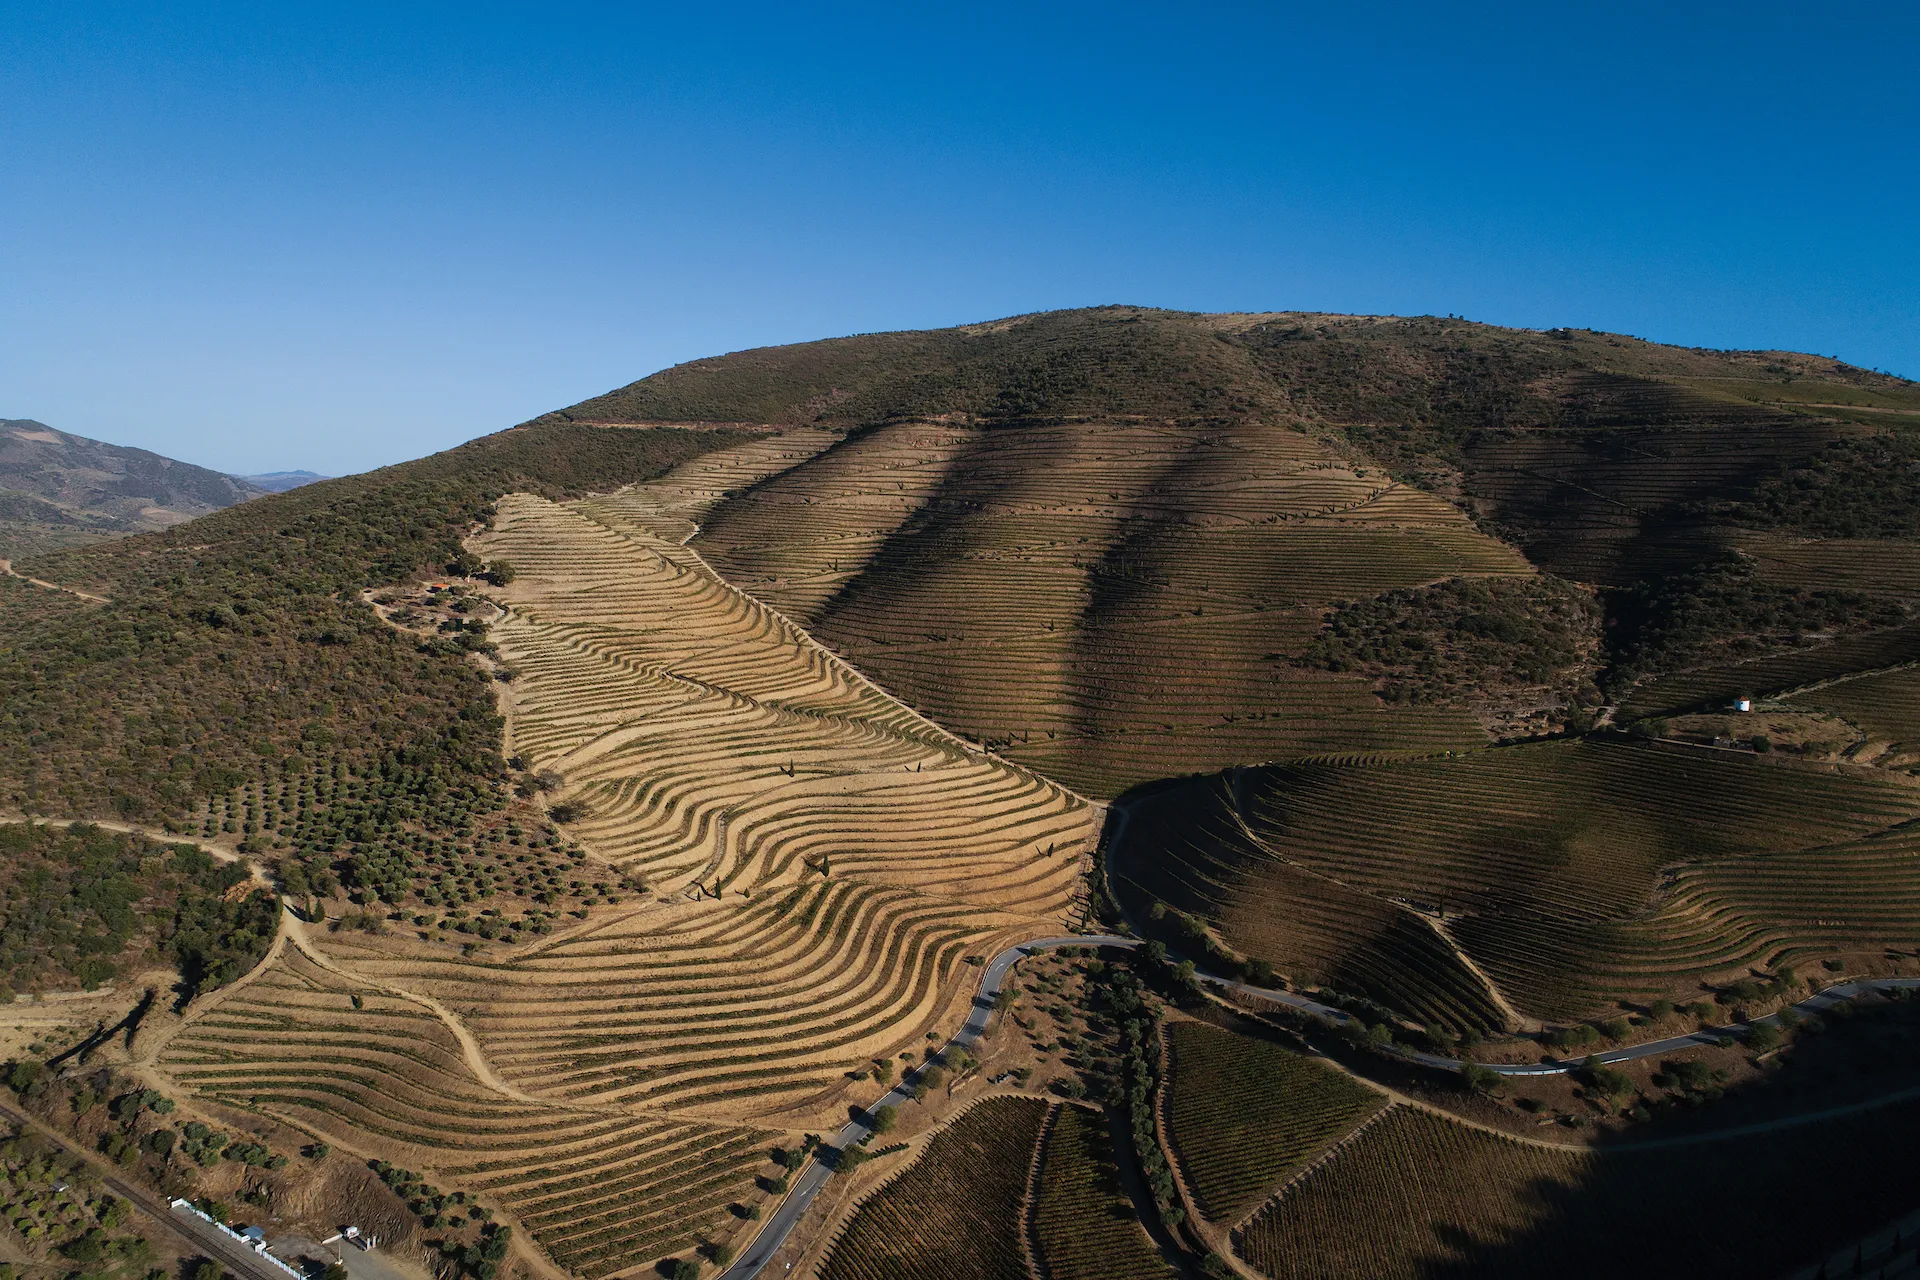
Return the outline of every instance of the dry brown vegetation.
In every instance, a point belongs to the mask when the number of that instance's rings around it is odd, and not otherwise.
[[[749,1199],[748,1171],[769,1146],[745,1117],[821,1117],[857,1069],[947,1024],[972,971],[965,963],[1021,935],[1062,929],[1093,832],[1092,810],[1076,796],[971,747],[880,693],[771,610],[720,582],[680,542],[692,497],[754,465],[752,452],[662,484],[563,506],[525,495],[506,499],[481,549],[515,568],[490,636],[512,667],[509,744],[535,775],[559,778],[546,802],[575,810],[570,833],[649,894],[546,937],[488,957],[423,946],[406,929],[340,930],[318,941],[335,973],[295,954],[171,1042],[164,1067],[206,1096],[260,1107],[351,1144],[384,1139],[371,1153],[498,1196],[558,1261],[587,1275],[621,1269],[718,1231],[706,1208]],[[485,1071],[478,1075],[438,1012],[470,1028]],[[626,1160],[663,1182],[609,1183]],[[361,1009],[347,1009],[348,973],[367,983]],[[438,1007],[396,999],[385,992],[416,993]],[[659,1209],[636,1217],[635,1194]]]
[[[600,1277],[670,1253],[697,1233],[729,1230],[728,1202],[755,1198],[753,1175],[772,1171],[766,1159],[775,1135],[762,1130],[619,1108],[586,1108],[513,1095],[475,1076],[452,1029],[430,1009],[322,966],[289,946],[259,978],[236,990],[175,1034],[158,1061],[167,1074],[205,1099],[279,1117],[357,1155],[431,1173],[435,1180],[478,1191],[513,1214],[553,1258],[580,1275]]]

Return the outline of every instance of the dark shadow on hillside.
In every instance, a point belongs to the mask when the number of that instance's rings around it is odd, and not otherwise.
[[[1287,1233],[1337,1213],[1371,1244],[1384,1272],[1437,1280],[1520,1280],[1524,1277],[1635,1277],[1777,1276],[1818,1261],[1915,1208],[1914,1152],[1920,1149],[1920,1098],[1886,1101],[1920,1085],[1920,1001],[1866,1002],[1793,1050],[1798,1059],[1718,1098],[1714,1089],[1687,1095],[1667,1076],[1671,1100],[1657,1119],[1601,1140],[1589,1151],[1546,1152],[1454,1126],[1445,1142],[1400,1142],[1369,1162],[1358,1148],[1344,1174],[1332,1167],[1300,1188],[1265,1228],[1268,1250],[1310,1244]]]

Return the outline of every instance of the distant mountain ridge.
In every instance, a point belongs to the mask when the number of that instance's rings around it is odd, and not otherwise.
[[[60,431],[32,419],[0,419],[0,550],[18,554],[86,540],[163,529],[268,493],[267,487],[138,448],[115,445]]]
[[[283,492],[325,479],[332,478],[311,471],[303,470],[290,470],[235,477],[243,482],[270,493]]]

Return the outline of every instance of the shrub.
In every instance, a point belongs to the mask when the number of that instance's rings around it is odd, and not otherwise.
[[[1635,1087],[1631,1078],[1623,1072],[1591,1058],[1578,1070],[1577,1077],[1583,1084],[1610,1099],[1622,1097],[1632,1092]]]
[[[1503,1077],[1498,1073],[1486,1067],[1472,1063],[1464,1063],[1460,1070],[1460,1076],[1464,1087],[1470,1091],[1490,1094],[1496,1092],[1504,1082]]]

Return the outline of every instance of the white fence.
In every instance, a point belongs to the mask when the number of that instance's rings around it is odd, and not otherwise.
[[[298,1280],[305,1280],[303,1273],[267,1252],[264,1240],[252,1240],[219,1222],[184,1199],[174,1198],[169,1205],[176,1213],[183,1212],[191,1214],[203,1220],[239,1244],[247,1248],[261,1259]]]

